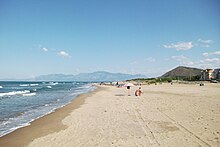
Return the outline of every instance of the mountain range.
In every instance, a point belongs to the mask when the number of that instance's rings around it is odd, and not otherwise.
[[[70,75],[60,74],[56,74],[42,75],[37,77],[36,76],[34,80],[39,81],[90,81],[94,82],[111,81],[121,81],[138,78],[145,78],[145,76],[140,74],[134,74],[136,75],[129,74],[117,73],[113,73],[102,71],[96,71],[98,72],[88,73],[81,73],[77,75]]]
[[[96,71],[98,72],[88,73],[82,73],[75,75],[68,74],[70,75],[62,74],[55,74],[41,75],[31,79],[23,79],[24,81],[28,80],[26,81],[83,81],[87,82],[87,81],[91,82],[95,82],[114,81],[123,81],[133,79],[148,78],[144,75],[139,74],[131,75],[133,74],[116,73],[112,73],[104,71]],[[167,72],[161,76],[159,77],[169,77],[173,78],[180,77],[199,77],[201,76],[201,72],[203,69],[187,67],[181,66],[179,66]],[[13,80],[17,81],[22,79],[0,79],[3,80]]]

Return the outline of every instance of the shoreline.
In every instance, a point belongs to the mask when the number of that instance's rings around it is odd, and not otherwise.
[[[204,86],[180,84],[163,84],[161,85],[142,85],[143,94],[140,96],[135,96],[134,93],[138,86],[131,87],[131,96],[129,96],[125,87],[119,88],[112,86],[100,86],[93,92],[81,95],[70,104],[41,119],[37,120],[31,125],[11,134],[4,143],[0,140],[0,146],[9,147],[18,147],[22,146],[35,147],[43,146],[47,147],[60,146],[96,146],[100,147],[111,146],[151,146],[155,147],[164,146],[216,146],[220,146],[220,131],[219,127],[220,121],[220,98],[220,84],[207,84]]]
[[[21,147],[26,146],[32,141],[37,138],[44,136],[45,136],[51,133],[58,132],[67,128],[69,126],[63,125],[62,120],[66,117],[73,111],[76,109],[82,107],[80,106],[84,104],[86,98],[92,95],[101,90],[101,88],[96,86],[96,89],[87,93],[81,94],[76,97],[66,105],[57,109],[56,110],[37,119],[29,123],[31,124],[20,128],[19,128],[14,131],[7,134],[1,137],[0,138],[0,146],[12,147],[16,146],[17,147]]]

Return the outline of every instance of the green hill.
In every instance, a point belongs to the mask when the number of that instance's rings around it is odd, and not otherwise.
[[[197,80],[201,77],[201,73],[202,69],[188,67],[180,66],[178,67],[177,67],[174,69],[167,72],[161,76],[162,78],[167,77],[173,78],[188,79]]]

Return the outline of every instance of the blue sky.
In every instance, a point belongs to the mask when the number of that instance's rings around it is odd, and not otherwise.
[[[88,72],[101,71],[118,72],[135,74],[138,73],[146,75],[150,77],[159,76],[165,72],[180,65],[201,68],[220,68],[220,2],[217,0],[111,0],[45,0],[41,1],[33,0],[0,0],[0,7],[0,79],[9,78],[29,78],[44,74],[60,73],[67,74],[75,74]]]

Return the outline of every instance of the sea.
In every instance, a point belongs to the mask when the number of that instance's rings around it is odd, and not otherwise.
[[[0,137],[1,137],[9,133],[14,131],[19,128],[30,125],[31,122],[52,112],[59,108],[60,108],[66,105],[79,95],[85,93],[95,90],[95,86],[92,85],[92,83],[84,82],[37,82],[15,81],[0,81]]]

